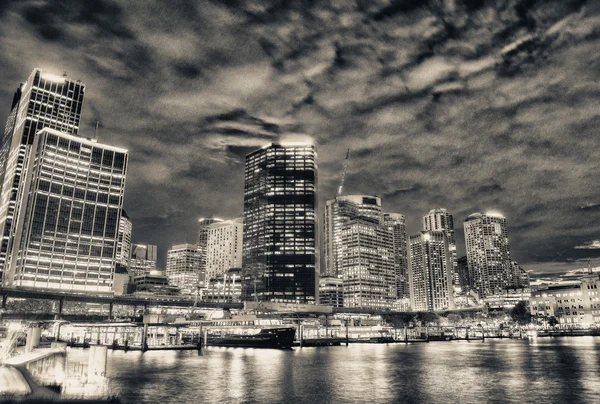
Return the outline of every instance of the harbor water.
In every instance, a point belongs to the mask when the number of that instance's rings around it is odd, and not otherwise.
[[[213,403],[395,403],[399,402],[446,403],[600,403],[600,337],[564,337],[527,340],[502,340],[438,342],[403,344],[351,344],[347,347],[296,348],[288,350],[208,347],[200,353],[196,351],[109,351],[107,372],[110,392],[126,403],[181,403],[190,402]],[[87,353],[82,349],[70,349],[68,359],[85,360]]]

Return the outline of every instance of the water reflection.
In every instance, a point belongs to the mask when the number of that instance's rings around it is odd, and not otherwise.
[[[191,401],[213,403],[260,402],[316,403],[325,402],[359,403],[418,402],[438,403],[549,402],[596,402],[596,395],[600,388],[599,369],[600,337],[540,339],[535,341],[513,340],[487,340],[483,342],[449,342],[381,345],[373,344],[352,344],[348,347],[300,348],[286,351],[231,348],[208,348],[200,355],[194,351],[108,352],[108,372],[111,393],[119,395],[124,402],[151,402],[174,403]]]

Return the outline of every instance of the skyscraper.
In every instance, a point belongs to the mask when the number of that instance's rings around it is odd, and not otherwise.
[[[453,284],[458,287],[460,283],[457,264],[457,257],[455,235],[453,215],[444,208],[431,209],[427,215],[423,217],[424,231],[442,231],[446,232],[448,243],[448,248],[450,253],[450,257],[452,261],[453,279]]]
[[[119,224],[117,243],[116,262],[124,267],[129,268],[129,264],[131,256],[131,245],[132,227],[132,223],[124,209],[123,211],[122,209]]]
[[[510,256],[506,219],[502,215],[490,213],[486,214],[475,213],[467,217],[464,224],[465,241],[471,288],[478,292],[480,298],[500,293],[512,283],[512,262]]]
[[[130,272],[135,276],[140,276],[151,271],[156,270],[157,264],[157,245],[136,244],[132,244],[132,250],[129,266]]]
[[[209,226],[213,224],[222,222],[224,220],[217,218],[200,218],[198,222],[198,240],[197,244],[200,257],[200,268],[205,274],[207,271],[207,260],[208,252],[207,248],[208,240],[208,232]]]
[[[201,253],[197,245],[187,243],[172,246],[167,253],[167,264],[165,273],[171,285],[174,285],[180,288],[182,294],[195,294],[200,284],[204,284],[205,275],[201,268]]]
[[[324,220],[325,227],[324,232],[324,248],[325,268],[324,275],[329,276],[342,276],[338,266],[340,259],[339,254],[342,224],[354,218],[361,218],[364,220],[380,224],[382,220],[381,197],[369,195],[346,195],[344,196],[339,196],[326,202]]]
[[[317,153],[314,145],[306,143],[274,143],[246,155],[245,174],[243,244],[243,270],[242,275],[244,279],[243,300],[264,300],[280,302],[312,303],[316,301],[318,292],[317,281],[318,258],[316,248],[317,231],[316,227]]]
[[[408,280],[408,261],[406,224],[405,215],[394,213],[384,213],[383,215],[384,225],[388,227],[392,234],[396,283],[397,299],[408,298],[410,294]]]
[[[242,217],[230,220],[226,220],[207,225],[206,257],[206,280],[213,279],[228,272],[232,268],[242,268],[243,223]]]
[[[0,151],[0,227],[2,238],[0,245],[0,272],[4,272],[6,263],[13,259],[8,254],[12,251],[15,240],[15,225],[23,208],[19,197],[23,192],[23,176],[28,171],[25,165],[29,160],[29,156],[36,132],[46,127],[70,134],[78,135],[81,110],[86,86],[78,81],[74,81],[62,76],[57,76],[35,68],[27,80],[20,86],[15,94],[5,129]]]
[[[8,285],[83,291],[111,292],[115,268],[118,228],[122,208],[128,155],[126,150],[48,128],[44,128],[35,135],[28,158],[23,164],[24,168],[20,185],[23,195],[16,203],[22,211],[15,216],[13,242],[7,256],[11,259],[5,262],[5,281]]]
[[[452,284],[453,273],[451,260],[448,251],[448,240],[444,231],[421,231],[420,233],[410,236],[409,259],[409,275],[411,308],[415,311],[437,311],[454,307]]]

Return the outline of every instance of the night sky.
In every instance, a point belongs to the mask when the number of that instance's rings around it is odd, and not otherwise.
[[[95,120],[100,121],[99,141],[130,149],[125,208],[133,222],[133,241],[159,245],[159,259],[164,262],[166,250],[173,243],[196,241],[196,221],[201,216],[235,217],[242,213],[244,156],[251,150],[279,139],[313,139],[318,144],[320,217],[325,200],[335,195],[347,147],[352,148],[344,192],[381,195],[385,211],[406,214],[410,233],[420,230],[422,216],[434,207],[445,207],[454,214],[459,252],[464,252],[462,222],[472,212],[494,210],[507,216],[512,256],[526,269],[538,274],[582,267],[586,258],[600,257],[600,136],[600,1],[471,0],[239,1],[5,1],[0,2],[0,120],[5,123],[14,91],[36,66],[86,83],[81,135],[93,136]]]

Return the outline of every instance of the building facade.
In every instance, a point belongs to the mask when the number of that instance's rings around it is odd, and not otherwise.
[[[131,257],[131,249],[132,223],[124,209],[123,211],[122,209],[119,224],[118,236],[117,241],[117,246],[116,259],[117,263],[129,269],[129,265]]]
[[[297,303],[315,303],[318,298],[318,274],[316,199],[317,183],[317,153],[314,145],[306,143],[273,143],[247,155],[245,169],[243,242],[243,299],[247,301],[254,300]]]
[[[227,220],[216,222],[207,226],[206,249],[206,280],[213,279],[228,272],[232,268],[242,268],[243,224],[243,218],[236,218],[238,219]]]
[[[319,280],[319,305],[328,305],[337,308],[343,307],[343,279],[336,277],[321,277]]]
[[[13,248],[7,256],[12,259],[5,263],[6,272],[5,281],[8,285],[77,291],[112,292],[112,285],[115,271],[118,230],[123,201],[128,154],[126,150],[98,143],[92,140],[45,128],[35,135],[28,161],[24,163],[25,174],[21,180],[22,200],[17,203],[23,207],[22,213],[16,217]]]
[[[157,269],[157,245],[141,244],[132,244],[131,251],[131,257],[129,263],[129,270],[133,276],[139,276]]]
[[[170,284],[179,287],[182,294],[186,294],[190,295],[196,293],[199,287],[203,286],[205,279],[205,273],[201,270],[202,257],[202,253],[196,244],[185,243],[185,244],[174,245],[167,251],[167,263],[165,272]]]
[[[36,133],[46,127],[70,134],[78,135],[85,86],[82,82],[71,80],[63,76],[57,76],[39,69],[34,69],[27,81],[20,86],[15,94],[6,125],[0,149],[0,229],[2,237],[0,244],[0,273],[4,272],[6,263],[11,261],[10,252],[14,250],[16,224],[24,207],[22,201],[24,176],[29,172],[25,165],[29,160],[29,156]]]
[[[456,246],[454,224],[453,215],[444,208],[437,208],[429,211],[427,215],[423,217],[423,229],[426,231],[442,231],[446,232],[448,243],[448,248],[451,256],[453,272],[453,285],[458,289],[460,286],[460,277],[458,270]]]
[[[576,283],[546,286],[547,288],[537,290],[531,293],[530,306],[531,315],[547,318],[554,317],[559,321],[559,327],[566,328],[586,328],[600,325],[600,277],[598,273],[592,273],[582,277],[580,281]]]
[[[421,231],[420,233],[410,236],[409,259],[409,278],[411,307],[413,311],[436,311],[454,308],[453,289],[452,283],[453,277],[452,259],[448,247],[446,232],[442,231]]]
[[[390,230],[392,234],[394,257],[397,298],[402,299],[409,298],[410,294],[408,279],[408,257],[407,242],[406,221],[404,215],[395,213],[384,213],[383,216],[384,225]]]
[[[489,295],[501,294],[506,288],[511,286],[513,269],[510,254],[506,219],[501,215],[476,213],[471,215],[465,220],[464,227],[466,249],[469,272],[470,288],[477,292],[480,298],[484,298]]]
[[[339,196],[326,202],[324,218],[324,242],[325,276],[342,276],[338,267],[340,258],[339,257],[342,224],[353,218],[361,218],[366,221],[370,221],[381,224],[382,220],[381,197],[370,195],[346,195],[344,196]]]

